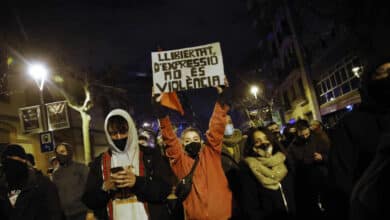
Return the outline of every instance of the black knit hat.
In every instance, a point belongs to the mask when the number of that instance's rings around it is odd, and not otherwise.
[[[26,154],[24,148],[22,146],[15,144],[9,144],[5,149],[2,154],[1,159],[1,161],[3,161],[8,157],[12,156],[16,156],[24,159],[26,158]]]

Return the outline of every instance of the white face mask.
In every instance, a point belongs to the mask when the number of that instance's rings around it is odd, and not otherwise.
[[[227,136],[232,136],[234,132],[234,129],[233,124],[227,124],[225,128],[224,135]]]

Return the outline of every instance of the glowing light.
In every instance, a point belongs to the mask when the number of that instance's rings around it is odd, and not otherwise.
[[[41,91],[43,88],[44,82],[48,74],[48,70],[44,65],[39,63],[37,63],[29,65],[28,70],[28,72],[37,83]]]
[[[347,105],[346,107],[347,111],[352,111],[353,109],[353,105]]]
[[[259,90],[260,89],[256,86],[252,86],[250,90],[250,91],[255,97],[257,100],[257,94]]]
[[[150,123],[146,122],[144,122],[143,125],[143,127],[150,127],[152,125]]]
[[[352,71],[357,78],[360,78],[360,73],[359,75],[360,71],[361,73],[362,67],[356,66],[358,67],[354,67],[353,66]]]

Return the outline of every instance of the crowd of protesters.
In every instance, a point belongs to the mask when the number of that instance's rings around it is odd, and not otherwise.
[[[170,110],[160,104],[160,96],[153,94],[152,101],[154,114],[159,121],[160,140],[153,130],[139,130],[128,112],[115,108],[106,117],[104,128],[109,147],[88,166],[73,161],[73,147],[67,143],[59,143],[55,149],[55,157],[50,160],[52,167],[46,176],[34,167],[34,157],[26,153],[22,146],[10,143],[1,155],[2,173],[0,180],[0,220],[58,220],[107,219],[113,220],[144,219],[199,219],[203,220],[244,219],[361,219],[389,215],[384,208],[389,194],[388,181],[385,175],[389,170],[389,130],[390,126],[389,101],[385,97],[390,97],[390,64],[385,62],[372,69],[363,83],[363,100],[361,106],[348,115],[333,129],[326,130],[320,121],[299,119],[295,122],[286,124],[282,131],[279,124],[270,121],[265,127],[254,125],[244,132],[237,128],[228,113],[232,104],[228,85],[216,88],[218,95],[206,135],[196,128],[188,127],[178,137],[169,119]],[[361,123],[369,127],[360,127]]]

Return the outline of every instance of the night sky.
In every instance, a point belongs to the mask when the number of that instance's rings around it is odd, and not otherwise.
[[[166,50],[200,45],[215,42],[221,42],[224,61],[225,72],[229,78],[233,78],[232,74],[239,74],[250,56],[256,48],[257,42],[252,20],[248,13],[245,0],[200,0],[194,1],[172,0],[141,0],[119,1],[77,1],[73,0],[31,1],[14,0],[3,4],[1,11],[1,31],[8,46],[17,50],[28,58],[37,58],[45,61],[51,65],[55,65],[59,61],[74,70],[91,70],[97,72],[110,66],[124,67],[128,77],[151,76],[151,51],[155,51],[158,45]],[[214,91],[207,89],[202,91],[191,91],[186,93],[198,118],[207,124],[216,96]],[[144,99],[150,95],[151,77],[149,84],[135,91],[123,81],[121,87],[127,88],[134,99],[134,94]],[[151,106],[138,106],[138,113]]]
[[[172,0],[112,1],[115,3],[106,3],[97,1],[93,3],[77,3],[78,1],[55,1],[38,1],[33,5],[28,5],[12,1],[7,19],[14,34],[18,34],[24,41],[24,50],[32,54],[39,54],[44,57],[60,57],[72,66],[100,68],[106,65],[127,65],[134,72],[150,73],[150,52],[156,50],[158,44],[165,50],[193,46],[219,41],[222,47],[225,65],[228,70],[236,70],[256,46],[256,38],[251,20],[248,14],[245,1],[204,0],[192,1]]]

